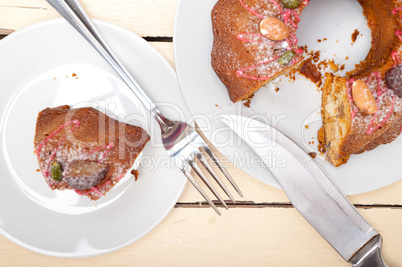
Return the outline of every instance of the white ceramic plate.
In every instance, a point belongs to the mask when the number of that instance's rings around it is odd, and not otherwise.
[[[185,177],[174,167],[161,144],[160,129],[130,91],[90,45],[64,20],[51,20],[34,25],[14,33],[0,42],[0,89],[1,139],[2,152],[0,156],[0,233],[21,246],[43,254],[62,257],[82,257],[93,256],[113,251],[136,241],[158,225],[174,206],[186,183]],[[36,117],[39,111],[47,107],[54,107],[68,103],[71,107],[93,106],[116,118],[145,128],[151,136],[151,141],[142,154],[139,180],[135,182],[130,174],[103,198],[95,202],[69,191],[50,191],[40,172],[36,172],[38,165],[33,150]],[[103,22],[97,22],[98,27],[113,50],[155,102],[159,102],[162,110],[174,119],[187,120],[185,114],[189,114],[175,74],[169,63],[145,41],[131,32]]]
[[[239,139],[231,137],[227,128],[214,117],[218,114],[241,114],[247,116],[256,116],[269,121],[308,151],[316,151],[317,139],[316,141],[317,130],[321,127],[320,108],[321,94],[317,91],[317,87],[304,77],[298,77],[294,83],[284,76],[257,92],[251,102],[251,108],[247,108],[240,103],[234,104],[230,101],[225,88],[212,69],[210,56],[213,39],[210,14],[216,0],[193,1],[189,0],[180,0],[177,11],[174,41],[176,69],[184,96],[197,122],[216,147],[235,164],[254,177],[276,187],[280,187],[270,173],[262,167],[258,159]],[[336,63],[345,64],[345,71],[352,69],[355,64],[364,59],[369,50],[371,42],[370,30],[362,14],[362,9],[358,2],[345,0],[338,1],[323,0],[311,2],[303,12],[297,35],[300,45],[307,44],[311,51],[321,50],[321,58],[334,59]],[[390,145],[383,145],[370,152],[352,156],[347,164],[336,168],[317,158],[317,163],[330,175],[345,194],[350,195],[370,191],[390,184],[402,178],[402,138],[399,138]],[[352,46],[351,35],[356,29],[360,31],[357,40]],[[275,164],[275,156],[270,163]],[[274,90],[280,88],[279,93]]]

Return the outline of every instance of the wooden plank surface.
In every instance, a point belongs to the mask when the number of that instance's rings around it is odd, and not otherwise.
[[[173,36],[173,30],[176,7],[178,0],[84,0],[80,1],[87,12],[92,18],[101,20],[112,23],[130,30],[141,36]],[[41,21],[60,17],[45,0],[0,0],[0,27],[11,30],[20,29],[33,23]]]
[[[204,201],[192,186],[188,184],[176,207],[156,229],[136,243],[118,251],[102,256],[86,259],[62,259],[45,256],[26,250],[0,236],[0,266],[153,266],[332,266],[348,266],[337,254],[305,221],[290,204],[284,192],[263,183],[251,177],[233,166],[230,171],[245,194],[244,198],[235,198],[240,202],[227,210],[222,210],[223,216],[219,217],[209,208],[205,208]],[[144,37],[174,66],[173,46],[172,42],[175,12],[178,0],[80,0],[84,7],[91,16],[126,28]],[[384,237],[384,253],[391,266],[402,266],[402,181],[372,192],[349,197],[367,219]],[[43,0],[0,0],[0,38],[33,23],[58,17],[57,13]]]
[[[0,240],[0,266],[73,266],[77,267],[84,266],[205,266],[275,266],[300,267],[323,266],[337,267],[348,266],[343,260],[308,224],[293,208],[232,209],[220,217],[214,214],[210,209],[184,208],[176,208],[168,216],[161,225],[145,237],[134,244],[113,253],[88,259],[61,259],[44,256],[20,248],[16,245],[4,240]],[[401,222],[401,211],[396,209],[358,209],[384,236],[384,255],[392,266],[400,266],[402,246],[399,238],[402,236],[402,230],[397,221]]]

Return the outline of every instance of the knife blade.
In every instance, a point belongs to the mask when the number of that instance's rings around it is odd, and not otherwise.
[[[282,133],[269,125],[254,119],[235,115],[225,115],[217,116],[222,121],[240,137],[262,160],[262,165],[269,169],[287,195],[293,205],[314,228],[345,260],[354,266],[388,266],[383,259],[381,252],[382,240],[381,236],[363,217],[334,183],[305,151],[294,142]]]

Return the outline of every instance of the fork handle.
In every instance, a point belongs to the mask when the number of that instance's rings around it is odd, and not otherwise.
[[[116,72],[142,103],[149,111],[160,125],[163,133],[173,124],[170,120],[163,116],[159,109],[151,100],[131,75],[114,54],[103,39],[101,35],[96,27],[77,0],[47,0],[48,3],[77,30],[95,49],[107,62]]]

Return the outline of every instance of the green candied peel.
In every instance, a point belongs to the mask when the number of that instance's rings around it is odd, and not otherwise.
[[[63,170],[61,164],[57,162],[53,162],[50,168],[51,178],[56,181],[60,181],[62,178],[62,174]]]
[[[289,9],[295,9],[299,7],[300,5],[300,0],[282,0],[282,4],[285,5],[283,6]]]
[[[291,50],[289,51],[288,51],[281,56],[278,61],[280,65],[284,65],[282,66],[288,65],[295,56],[297,54],[293,51]]]

